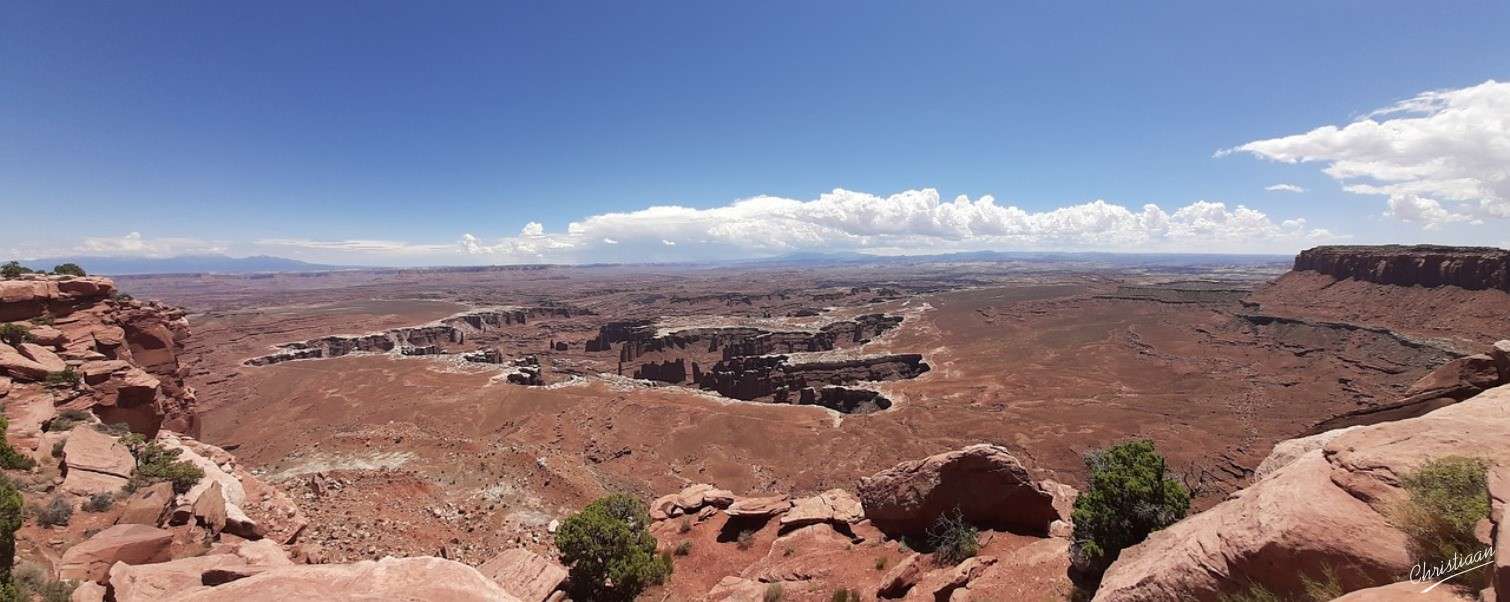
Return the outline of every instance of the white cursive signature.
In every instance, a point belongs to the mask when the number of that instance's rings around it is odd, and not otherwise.
[[[1429,592],[1437,586],[1455,577],[1493,563],[1493,548],[1486,548],[1467,555],[1456,555],[1446,562],[1433,566],[1429,566],[1425,563],[1420,563],[1413,566],[1410,572],[1410,580],[1414,583],[1433,583],[1420,593]]]

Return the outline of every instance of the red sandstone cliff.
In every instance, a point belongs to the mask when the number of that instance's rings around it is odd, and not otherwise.
[[[1495,289],[1510,292],[1510,251],[1485,247],[1458,247],[1427,245],[1406,246],[1396,245],[1377,246],[1322,246],[1302,251],[1295,260],[1294,270],[1319,272],[1340,279],[1355,279],[1384,284],[1431,287],[1454,286],[1471,290]]]

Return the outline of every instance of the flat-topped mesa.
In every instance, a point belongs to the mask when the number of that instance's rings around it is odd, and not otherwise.
[[[1322,246],[1302,251],[1295,260],[1294,270],[1318,272],[1339,279],[1353,279],[1389,285],[1434,287],[1453,286],[1471,290],[1493,289],[1510,292],[1510,250],[1486,247],[1463,247],[1428,245],[1384,245],[1380,246]]]
[[[869,314],[846,320],[829,323],[814,331],[772,331],[756,327],[726,326],[682,329],[658,336],[654,324],[648,321],[614,322],[602,326],[598,337],[588,342],[587,351],[608,351],[614,342],[621,342],[619,362],[630,362],[649,354],[686,351],[691,355],[718,354],[723,359],[746,356],[828,351],[847,346],[862,344],[903,322],[903,317],[878,314]]]
[[[853,389],[827,390],[832,386],[852,385],[856,383],[906,379],[915,378],[931,369],[920,354],[892,354],[833,360],[803,362],[785,355],[741,357],[720,361],[701,376],[697,383],[702,388],[715,391],[726,397],[748,401],[767,399],[776,403],[817,404],[846,413],[872,411],[888,408],[891,402],[879,396],[862,395]]]
[[[532,319],[566,318],[587,314],[589,310],[559,306],[482,309],[458,314],[428,325],[396,328],[381,332],[362,335],[336,335],[279,345],[282,351],[246,360],[245,366],[264,366],[293,360],[338,357],[354,353],[387,353],[397,351],[404,355],[436,355],[445,353],[446,346],[463,343],[470,336],[516,325],[523,325]]]

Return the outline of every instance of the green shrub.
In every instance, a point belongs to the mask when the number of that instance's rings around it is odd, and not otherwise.
[[[635,498],[622,494],[612,494],[594,501],[581,511],[567,518],[557,531],[555,541],[564,561],[569,567],[575,598],[597,600],[632,600],[646,587],[663,582],[672,570],[669,556],[656,554],[656,542],[648,530],[650,519],[645,505]]]
[[[28,470],[35,466],[35,461],[18,451],[6,441],[6,431],[8,427],[8,419],[0,415],[0,468],[15,470]]]
[[[1436,564],[1445,562],[1456,556],[1465,556],[1481,551],[1485,546],[1475,538],[1474,530],[1479,521],[1488,517],[1490,508],[1487,490],[1487,465],[1483,460],[1458,456],[1449,456],[1431,460],[1404,476],[1402,483],[1408,495],[1391,510],[1391,520],[1410,537],[1412,554],[1417,562]],[[1460,578],[1460,583],[1477,584],[1487,578],[1487,568]]]
[[[85,271],[78,265],[70,262],[57,265],[53,268],[52,273],[60,275],[68,275],[72,276],[83,277],[87,275]]]
[[[154,482],[165,481],[171,482],[176,493],[185,493],[204,477],[204,471],[188,461],[177,460],[181,450],[164,448],[154,442],[139,446],[132,452],[136,454],[137,464],[128,487],[134,490]]]
[[[61,388],[74,388],[78,386],[81,381],[81,377],[73,368],[69,367],[61,371],[49,373],[45,380],[45,386]]]
[[[68,431],[78,425],[89,421],[92,416],[91,412],[80,410],[65,410],[52,418],[44,424],[44,430],[51,432],[57,432]]]
[[[54,496],[47,504],[34,510],[36,521],[39,525],[50,527],[55,526],[66,526],[70,522],[73,512],[72,505],[60,496]]]
[[[107,511],[113,506],[114,496],[108,493],[98,493],[90,496],[82,505],[82,509],[87,512],[97,513]]]
[[[1340,597],[1345,593],[1335,570],[1330,566],[1323,566],[1320,579],[1314,579],[1305,574],[1301,574],[1302,592],[1295,596],[1283,596],[1260,584],[1249,582],[1237,592],[1218,594],[1218,602],[1329,602]]]
[[[0,341],[13,346],[18,346],[31,340],[30,328],[23,324],[17,323],[5,323],[0,325]]]
[[[979,533],[977,528],[967,522],[958,508],[939,516],[933,525],[927,532],[929,546],[933,549],[935,563],[945,566],[954,566],[976,555],[979,548],[978,537]]]
[[[15,569],[11,583],[19,595],[18,600],[29,601],[36,599],[46,602],[69,602],[71,594],[77,586],[77,582],[55,580],[51,578],[50,574],[39,566],[32,563],[24,563]]]
[[[874,568],[878,571],[883,570],[887,567],[888,563],[888,559],[884,556],[877,558],[874,563]]]
[[[1079,575],[1095,581],[1125,548],[1140,542],[1153,532],[1176,522],[1185,516],[1189,508],[1189,495],[1181,483],[1166,477],[1166,462],[1149,440],[1137,440],[1119,444],[1088,456],[1085,461],[1090,472],[1088,489],[1077,498],[1073,512],[1074,532],[1071,556]]]
[[[691,541],[684,541],[678,544],[674,550],[674,555],[679,556],[686,556],[690,554],[693,546]]]
[[[7,278],[15,278],[23,274],[32,273],[35,271],[23,266],[16,261],[13,260],[0,265],[0,277]]]
[[[9,584],[14,563],[15,549],[15,531],[19,529],[23,522],[24,501],[20,493],[9,479],[0,476],[0,580]]]

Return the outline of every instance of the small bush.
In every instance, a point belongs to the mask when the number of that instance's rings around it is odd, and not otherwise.
[[[36,564],[26,563],[14,570],[11,583],[19,595],[18,600],[28,600],[38,599],[44,602],[69,602],[71,594],[77,586],[77,582],[69,581],[61,581],[52,579],[49,573]]]
[[[53,268],[52,273],[60,275],[68,275],[72,276],[83,277],[87,275],[85,271],[78,265],[70,262],[57,265]]]
[[[44,383],[49,387],[66,388],[76,388],[81,381],[81,377],[73,368],[69,367],[61,371],[48,373]]]
[[[1479,521],[1488,517],[1490,508],[1487,490],[1487,465],[1483,460],[1458,456],[1450,456],[1430,460],[1403,478],[1403,485],[1408,495],[1391,512],[1392,522],[1409,536],[1413,555],[1418,563],[1443,563],[1457,556],[1466,556],[1482,550],[1484,546],[1475,538],[1474,530]],[[1488,573],[1487,568],[1463,577],[1461,582],[1469,585],[1482,583]]]
[[[831,602],[860,602],[861,598],[858,592],[852,589],[846,588],[842,588],[834,592],[830,598]]]
[[[874,567],[877,571],[885,570],[888,564],[888,559],[884,556],[879,557],[875,560]]]
[[[14,346],[18,346],[32,339],[29,327],[23,324],[15,323],[5,323],[0,325],[0,342]]]
[[[5,433],[8,428],[8,419],[0,415],[0,468],[15,470],[28,470],[35,466],[35,461],[18,451],[7,442]]]
[[[90,412],[79,410],[66,410],[49,420],[44,426],[44,430],[51,432],[55,432],[68,431],[78,425],[89,421],[92,416]]]
[[[44,526],[66,526],[71,519],[73,512],[72,506],[60,496],[55,496],[44,506],[35,509],[34,514],[38,524]]]
[[[1165,461],[1149,440],[1137,440],[1119,444],[1088,456],[1085,461],[1090,472],[1088,489],[1077,498],[1073,512],[1074,531],[1071,552],[1077,575],[1096,581],[1123,549],[1140,542],[1152,533],[1182,519],[1189,510],[1189,494],[1180,483],[1167,477]]]
[[[780,582],[769,583],[764,592],[762,598],[763,602],[779,602],[783,596],[783,589]]]
[[[15,553],[15,531],[19,529],[23,522],[24,501],[20,493],[9,479],[0,476],[0,582],[10,585]]]
[[[52,316],[48,315],[42,315],[28,320],[28,322],[34,325],[39,325],[52,326],[55,322]]]
[[[176,493],[185,493],[204,477],[204,472],[192,463],[177,459],[181,450],[164,448],[152,441],[132,451],[136,454],[137,465],[131,479],[130,487],[134,490],[154,482],[170,480]]]
[[[97,513],[107,511],[113,506],[114,498],[111,494],[105,493],[91,495],[82,505],[82,509],[87,512]]]
[[[34,272],[35,271],[22,265],[18,262],[13,260],[0,265],[0,277],[9,279],[19,277],[20,275]]]
[[[656,541],[648,530],[650,519],[645,505],[635,498],[621,494],[613,494],[594,501],[581,511],[567,518],[557,531],[555,541],[564,562],[570,567],[574,599],[609,600],[632,600],[649,585],[662,583],[671,572],[673,566],[668,555],[656,555]]]
[[[61,458],[66,444],[65,440],[59,440],[52,445],[50,456],[56,458]]]
[[[692,526],[690,521],[684,518],[679,522],[678,529],[678,533],[682,534],[686,534],[692,530]]]
[[[753,531],[742,531],[737,535],[736,542],[736,547],[740,550],[748,550],[752,547],[753,541]]]
[[[679,556],[688,556],[693,546],[691,541],[684,541],[678,544],[674,550],[674,555]]]
[[[979,533],[977,528],[967,522],[958,508],[939,516],[932,527],[927,532],[929,544],[933,549],[935,561],[944,566],[956,565],[976,555],[979,548],[978,537]]]

